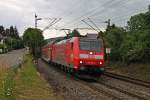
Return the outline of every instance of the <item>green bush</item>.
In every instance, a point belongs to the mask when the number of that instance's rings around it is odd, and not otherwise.
[[[136,15],[131,17],[126,28],[127,29],[120,28],[122,27],[117,27],[114,25],[107,27],[106,32],[104,32],[103,36],[105,40],[107,47],[110,47],[111,49],[111,53],[109,56],[110,60],[113,61],[121,61],[125,63],[140,62],[150,62],[150,20],[150,11],[147,11],[149,12],[138,14]]]

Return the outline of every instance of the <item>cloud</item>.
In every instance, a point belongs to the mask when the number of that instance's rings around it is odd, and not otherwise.
[[[126,21],[133,15],[141,12],[146,10],[149,4],[150,4],[150,0],[87,0],[38,0],[0,0],[0,14],[1,12],[0,21],[3,26],[8,27],[11,25],[17,26],[19,30],[20,33],[22,34],[27,27],[34,27],[34,14],[37,13],[39,17],[45,18],[46,17],[53,17],[62,18],[62,20],[56,25],[62,28],[66,28],[85,27],[89,27],[80,21],[86,17],[90,17],[97,25],[103,29],[107,26],[103,23],[102,22],[108,19],[111,19],[112,23],[114,23],[121,26],[125,26],[126,25]],[[51,37],[66,35],[62,32],[51,30],[47,30],[44,35],[46,38]],[[43,29],[48,23],[48,21],[44,20],[38,22],[38,24],[39,28]]]

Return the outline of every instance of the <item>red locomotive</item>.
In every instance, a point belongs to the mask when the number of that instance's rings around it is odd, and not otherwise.
[[[95,75],[99,75],[103,73],[104,71],[104,49],[103,40],[101,39],[93,39],[86,37],[71,37],[73,38],[63,39],[52,39],[51,42],[50,42],[42,48],[42,58],[48,62],[51,62],[60,65],[62,65],[67,71],[77,73]]]

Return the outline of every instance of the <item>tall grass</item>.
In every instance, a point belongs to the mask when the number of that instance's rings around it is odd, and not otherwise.
[[[15,83],[14,78],[17,72],[17,70],[19,66],[18,65],[10,68],[9,68],[2,66],[4,67],[0,67],[0,100],[15,100],[13,94],[13,90],[15,86]]]

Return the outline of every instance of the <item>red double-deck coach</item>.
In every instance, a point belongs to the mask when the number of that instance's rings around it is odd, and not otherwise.
[[[103,40],[101,39],[94,39],[86,37],[71,37],[73,38],[58,40],[60,41],[54,41],[50,43],[44,47],[42,49],[42,57],[46,60],[50,62],[56,63],[57,64],[61,67],[63,66],[67,71],[77,73],[95,75],[99,75],[103,73],[104,69],[104,49]]]

